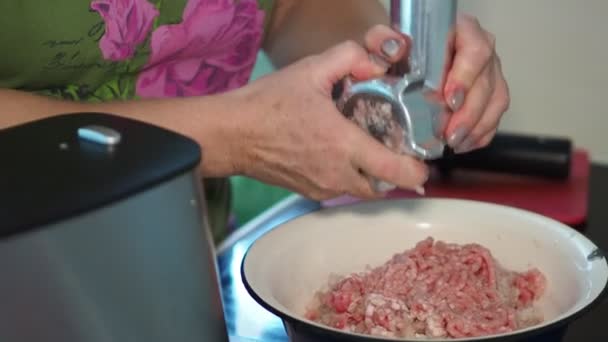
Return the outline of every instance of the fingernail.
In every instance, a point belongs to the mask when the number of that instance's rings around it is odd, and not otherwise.
[[[396,186],[392,184],[382,181],[377,181],[375,185],[375,188],[376,192],[381,193],[385,193],[393,190],[396,189]]]
[[[459,111],[462,106],[464,101],[464,91],[459,89],[454,92],[449,100],[449,105],[453,112]]]
[[[426,192],[425,191],[424,185],[423,187],[422,185],[420,186],[415,187],[415,192],[419,195],[424,196]]]
[[[386,70],[390,67],[390,63],[386,61],[378,56],[373,54],[370,54],[369,57],[371,61],[385,70]]]
[[[470,137],[469,137],[455,148],[454,151],[455,152],[459,154],[467,153],[468,152],[472,151],[475,146],[476,141]]]
[[[382,52],[387,56],[387,57],[392,58],[396,57],[399,52],[401,44],[400,43],[397,39],[389,39],[385,41],[384,41],[381,47]]]
[[[458,126],[452,134],[448,139],[448,144],[453,148],[457,148],[464,140],[468,134],[468,130],[467,128],[463,126]]]

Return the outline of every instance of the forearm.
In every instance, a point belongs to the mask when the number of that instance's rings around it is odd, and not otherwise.
[[[59,100],[14,90],[0,89],[0,129],[56,115],[83,112],[99,112],[123,116],[169,129],[190,137],[203,147],[204,155],[202,169],[204,176],[211,177],[229,176],[240,172],[235,161],[240,149],[234,145],[239,142],[232,137],[238,137],[238,122],[235,118],[237,112],[238,103],[231,94],[202,97],[148,100],[121,101],[101,103],[87,103]]]
[[[387,12],[379,1],[373,0],[279,0],[270,26],[270,30],[264,44],[264,48],[275,66],[280,68],[308,55],[318,53],[340,42],[347,40],[361,41],[366,31],[377,24],[389,24],[390,20]]]

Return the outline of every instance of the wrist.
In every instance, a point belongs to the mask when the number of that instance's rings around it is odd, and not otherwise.
[[[257,82],[253,82],[243,87],[226,94],[226,103],[230,106],[225,123],[231,135],[228,148],[233,169],[236,175],[250,176],[254,173],[256,164],[255,145],[259,137],[260,117],[264,115],[261,93]]]
[[[238,175],[246,175],[250,166],[249,160],[248,139],[250,130],[246,118],[250,115],[251,109],[247,91],[239,89],[218,95],[201,98],[208,103],[200,107],[195,116],[194,121],[206,126],[198,130],[198,141],[202,149],[202,172],[205,177],[224,177]]]

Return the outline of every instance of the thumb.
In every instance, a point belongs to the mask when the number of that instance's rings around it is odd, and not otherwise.
[[[350,132],[352,139],[351,145],[353,149],[352,162],[355,167],[363,171],[363,173],[375,179],[386,183],[393,184],[402,189],[416,189],[425,183],[429,176],[429,168],[425,163],[411,156],[407,155],[397,154],[378,141],[367,134],[363,130],[359,129]]]
[[[324,90],[331,91],[333,85],[345,77],[350,76],[358,80],[364,80],[380,76],[385,74],[390,66],[390,64],[381,58],[373,54],[368,53],[362,46],[353,41],[347,41],[327,50],[323,53],[316,56],[316,65],[315,70],[317,77],[321,80]]]

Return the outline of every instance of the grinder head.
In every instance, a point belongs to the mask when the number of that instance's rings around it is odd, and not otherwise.
[[[337,102],[339,110],[348,118],[352,120],[377,140],[395,152],[402,154],[407,154],[424,160],[440,158],[443,154],[445,144],[443,136],[449,113],[449,109],[441,98],[433,89],[427,88],[422,80],[417,80],[407,75],[403,77],[387,76],[366,81],[354,82],[349,78],[344,81],[342,94]]]

